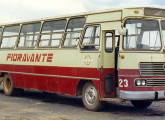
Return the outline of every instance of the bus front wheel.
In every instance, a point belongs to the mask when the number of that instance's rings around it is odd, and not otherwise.
[[[132,100],[131,102],[134,107],[144,109],[148,107],[152,104],[152,101],[146,100]]]
[[[82,95],[82,99],[83,103],[86,108],[87,109],[93,111],[97,111],[101,110],[104,106],[104,103],[99,100],[99,96],[98,92],[96,88],[92,83],[89,82],[85,84],[83,88]]]
[[[15,89],[13,85],[13,83],[9,75],[7,73],[3,78],[3,88],[5,95],[10,96],[14,95],[15,91]]]

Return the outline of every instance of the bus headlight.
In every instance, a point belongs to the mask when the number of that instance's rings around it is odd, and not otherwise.
[[[146,80],[144,79],[136,79],[135,81],[135,85],[138,86],[145,86],[146,84]]]
[[[142,86],[144,86],[146,85],[146,80],[142,80],[142,84],[141,82]]]
[[[141,81],[139,80],[138,79],[136,83],[138,87],[139,86],[141,85]]]

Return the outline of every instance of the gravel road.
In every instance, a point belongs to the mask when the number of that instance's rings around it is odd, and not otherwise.
[[[115,102],[107,102],[106,107],[103,111],[99,112],[92,112],[85,109],[82,103],[81,98],[69,97],[58,95],[45,95],[40,92],[30,91],[25,91],[24,94],[18,96],[10,97],[4,95],[2,88],[0,88],[0,120],[165,120],[165,101],[159,101],[155,102],[148,108],[144,110],[140,110],[133,107],[132,106],[129,102],[121,102],[123,103]]]

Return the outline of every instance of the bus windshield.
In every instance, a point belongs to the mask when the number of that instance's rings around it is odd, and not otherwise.
[[[159,50],[161,49],[161,44],[160,37],[159,26],[158,21],[152,20],[136,19],[128,19],[125,24],[126,30],[127,28],[127,33],[124,37],[123,48],[127,50]]]

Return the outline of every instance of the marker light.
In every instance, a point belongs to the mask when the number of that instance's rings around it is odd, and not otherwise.
[[[139,11],[135,10],[137,11],[134,11],[135,14],[139,14]]]
[[[120,55],[120,56],[123,60],[125,57],[124,55]]]

